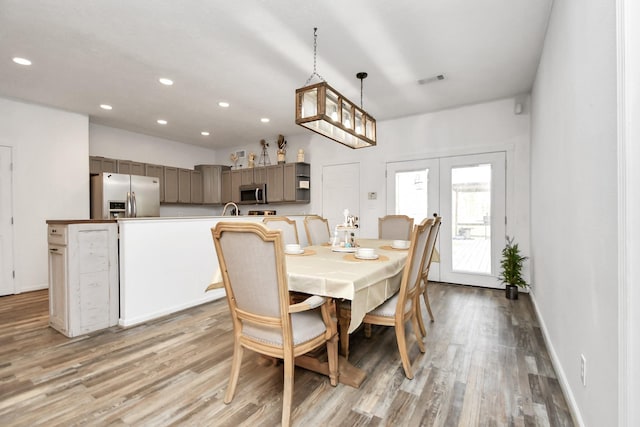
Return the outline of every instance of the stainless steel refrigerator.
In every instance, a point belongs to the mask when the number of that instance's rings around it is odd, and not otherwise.
[[[160,213],[160,194],[159,179],[154,177],[111,173],[105,172],[91,177],[91,219],[111,219],[135,217],[158,217]]]

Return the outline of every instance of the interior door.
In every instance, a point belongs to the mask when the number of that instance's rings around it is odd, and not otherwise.
[[[13,240],[12,217],[12,185],[11,156],[11,147],[0,146],[0,295],[7,295],[15,293],[15,286],[13,274]]]
[[[505,152],[387,163],[387,214],[403,214],[413,217],[417,224],[437,211],[442,218],[442,224],[436,246],[440,262],[432,262],[429,276],[430,280],[490,287],[502,287],[497,279],[500,251],[504,244],[505,228]]]
[[[344,210],[348,208],[350,215],[360,216],[359,189],[360,176],[359,163],[348,163],[350,164],[328,165],[323,167],[322,178],[322,192],[323,208],[322,216],[328,219],[332,234],[336,225],[344,223]]]

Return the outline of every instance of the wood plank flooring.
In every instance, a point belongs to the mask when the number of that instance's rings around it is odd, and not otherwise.
[[[129,329],[113,328],[70,340],[47,326],[48,306],[46,290],[0,298],[0,426],[277,426],[281,420],[282,366],[266,365],[256,354],[246,350],[235,399],[228,406],[222,402],[230,368],[231,348],[231,325],[225,300],[213,302]],[[404,377],[392,328],[374,327],[368,340],[361,329],[352,334],[350,361],[370,374],[359,390],[343,385],[331,387],[327,378],[296,368],[292,420],[297,426],[573,426],[571,417],[547,353],[528,295],[521,294],[518,302],[505,299],[503,291],[434,283],[429,288],[435,323],[427,323],[426,354],[419,353],[413,333],[407,332],[415,376],[411,381]]]

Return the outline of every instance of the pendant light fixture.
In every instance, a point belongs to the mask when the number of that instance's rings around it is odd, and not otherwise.
[[[376,145],[376,120],[363,109],[362,104],[363,79],[367,77],[367,73],[361,72],[355,76],[360,79],[361,91],[361,102],[359,107],[328,85],[316,71],[317,55],[317,28],[314,28],[314,63],[313,72],[303,87],[296,90],[296,123],[335,141],[354,149],[368,147]],[[314,76],[319,78],[322,82],[309,85]]]

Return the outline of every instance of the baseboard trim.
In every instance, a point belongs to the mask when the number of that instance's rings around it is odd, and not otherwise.
[[[585,426],[578,406],[569,384],[564,370],[557,356],[554,346],[550,339],[546,325],[539,309],[533,292],[529,292],[530,297],[539,323],[542,331],[543,338],[549,354],[560,385],[566,400],[568,403],[570,412],[575,424],[581,427]]]

